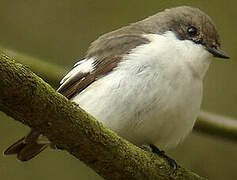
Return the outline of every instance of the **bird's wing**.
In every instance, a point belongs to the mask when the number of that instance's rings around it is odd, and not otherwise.
[[[97,79],[105,75],[113,70],[122,59],[123,55],[127,54],[134,48],[140,45],[145,44],[150,42],[147,39],[140,35],[123,34],[125,35],[119,35],[106,37],[103,36],[94,42],[92,44],[85,59],[82,60],[76,63],[70,72],[64,77],[60,83],[60,86],[57,91],[65,96],[69,99],[82,91]]]

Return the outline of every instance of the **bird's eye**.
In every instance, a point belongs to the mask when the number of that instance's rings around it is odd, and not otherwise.
[[[197,35],[197,28],[193,26],[191,26],[187,29],[187,34],[188,32],[189,36],[193,37],[193,36]]]

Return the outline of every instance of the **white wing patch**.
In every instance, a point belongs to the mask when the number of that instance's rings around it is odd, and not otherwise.
[[[74,65],[72,70],[67,74],[66,75],[60,82],[61,85],[69,81],[75,76],[78,74],[83,73],[87,73],[92,72],[95,68],[94,62],[95,62],[94,58],[89,58],[91,59],[84,59],[78,62]]]

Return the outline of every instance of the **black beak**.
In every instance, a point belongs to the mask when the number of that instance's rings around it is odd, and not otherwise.
[[[206,46],[206,49],[212,54],[213,54],[214,57],[228,59],[230,58],[225,52],[218,47],[210,47]]]

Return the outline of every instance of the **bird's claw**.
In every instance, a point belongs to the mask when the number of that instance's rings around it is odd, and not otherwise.
[[[170,166],[175,170],[179,167],[178,166],[175,160],[166,155],[164,151],[159,150],[155,145],[151,144],[150,143],[150,147],[152,151],[152,152],[163,158],[167,160]]]

